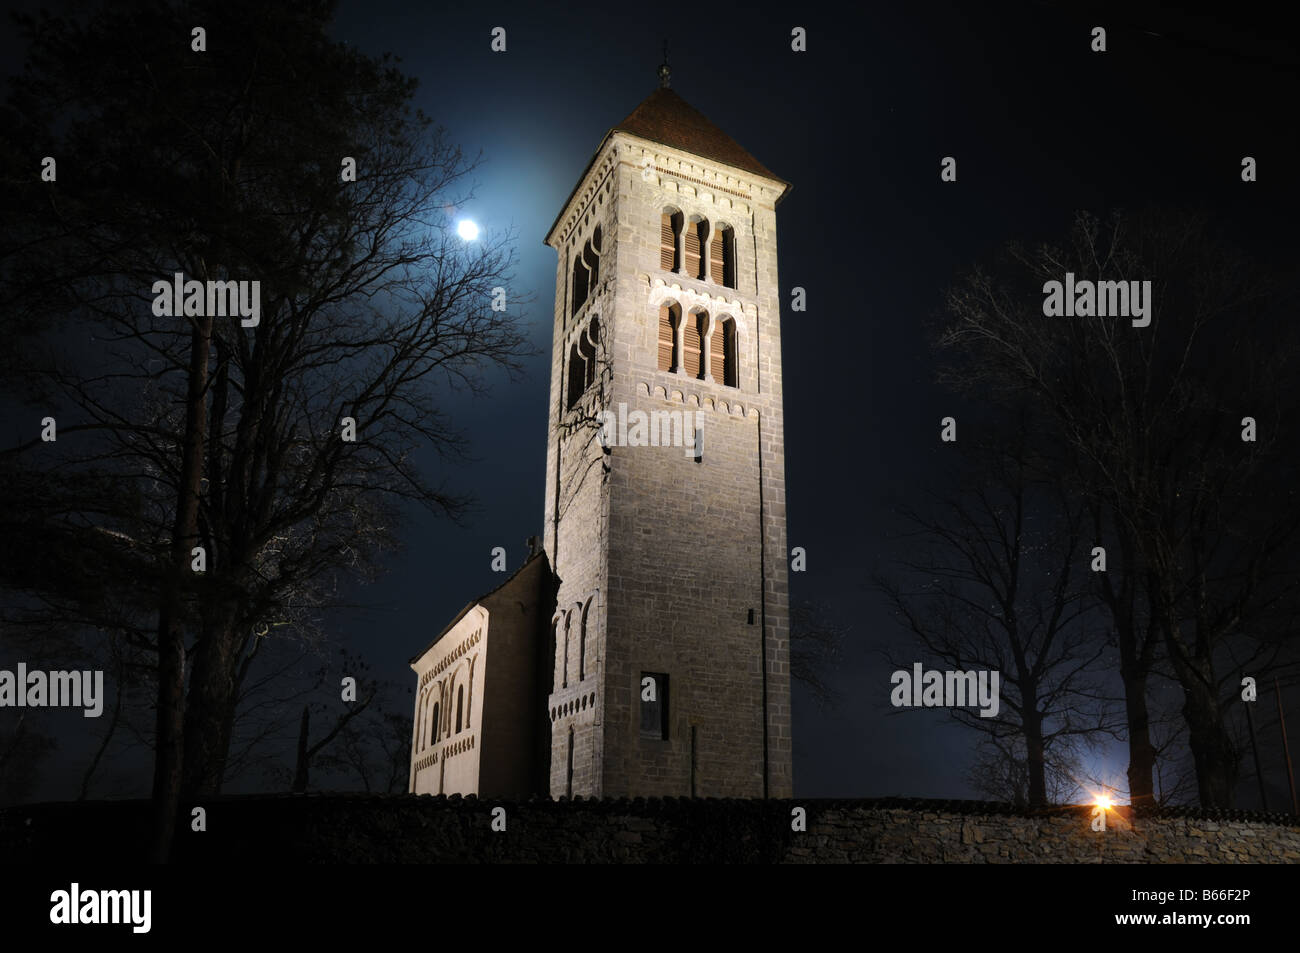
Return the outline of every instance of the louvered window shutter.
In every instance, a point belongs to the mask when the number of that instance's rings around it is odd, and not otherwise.
[[[726,384],[726,353],[727,323],[718,323],[713,330],[710,341],[710,374],[717,384]]]
[[[685,252],[686,264],[686,272],[689,278],[701,278],[701,246],[698,224],[688,222],[687,227]]]
[[[689,319],[685,329],[684,364],[684,371],[693,378],[703,378],[702,358],[703,342],[702,336],[704,319],[704,315],[696,315]]]
[[[658,369],[662,371],[673,371],[673,354],[675,347],[675,336],[672,321],[672,310],[670,306],[664,304],[659,311],[658,340]]]
[[[709,276],[711,281],[718,284],[726,284],[723,230],[717,229],[710,244],[710,269]]]
[[[676,260],[676,237],[673,226],[671,214],[664,213],[661,219],[661,268],[671,271],[675,270]]]

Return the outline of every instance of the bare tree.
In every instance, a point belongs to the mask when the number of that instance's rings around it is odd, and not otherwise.
[[[343,729],[337,742],[321,759],[321,766],[350,779],[355,778],[366,793],[405,793],[409,778],[412,717],[399,711],[394,711],[385,699],[372,707],[367,716],[348,723]]]
[[[994,268],[972,270],[951,292],[937,342],[946,355],[944,379],[966,393],[1037,408],[1056,445],[1068,452],[1060,478],[1107,510],[1130,548],[1130,565],[1138,567],[1149,622],[1183,691],[1183,713],[1196,766],[1199,798],[1204,806],[1231,806],[1238,759],[1224,717],[1226,647],[1234,645],[1233,673],[1244,656],[1275,666],[1295,652],[1286,642],[1300,595],[1300,500],[1290,478],[1299,462],[1291,424],[1300,408],[1296,379],[1295,276],[1269,276],[1192,214],[1149,211],[1136,216],[1113,215],[1106,223],[1081,213],[1064,247],[1012,245]],[[1044,316],[1044,296],[1050,281],[1064,282],[1069,274],[1077,281],[1117,281],[1131,294],[1150,281],[1149,326],[1133,327],[1132,315]],[[1129,602],[1121,597],[1111,603],[1130,658],[1141,660],[1150,637],[1123,623]],[[1143,690],[1138,678],[1129,682],[1130,693]]]
[[[347,698],[340,692],[341,705],[319,706],[321,713],[328,717],[333,725],[314,743],[309,742],[311,705],[303,705],[298,739],[295,769],[292,790],[297,793],[306,792],[309,781],[309,771],[313,760],[345,733],[350,726],[372,706],[381,690],[380,683],[368,675],[369,666],[360,659],[343,651],[343,671],[350,673],[352,698]]]
[[[316,626],[315,609],[335,602],[340,576],[373,573],[405,502],[455,519],[467,501],[419,468],[426,450],[455,460],[467,444],[439,409],[439,384],[480,388],[489,369],[512,371],[528,348],[508,294],[512,236],[503,233],[470,246],[452,232],[449,212],[465,201],[473,165],[409,104],[415,81],[326,37],[328,7],[201,3],[209,50],[197,61],[186,44],[193,16],[164,2],[143,10],[104,7],[80,24],[49,18],[24,21],[34,68],[13,84],[11,141],[44,141],[63,163],[63,177],[21,190],[19,238],[0,247],[4,301],[17,305],[9,320],[64,327],[69,338],[94,340],[37,367],[59,427],[57,444],[30,439],[8,451],[29,473],[73,475],[96,492],[68,492],[43,512],[39,529],[104,554],[104,585],[127,599],[133,636],[156,654],[157,702],[154,859],[166,858],[180,800],[218,791],[223,781],[237,701],[265,634],[292,635]],[[260,313],[212,313],[212,281],[237,282]],[[166,307],[175,273],[202,284],[179,311]],[[85,602],[64,592],[63,607]]]
[[[41,763],[57,745],[53,738],[30,725],[27,712],[23,712],[16,720],[11,729],[0,733],[0,806],[23,802],[36,782]]]
[[[1029,808],[1034,803],[1030,792],[1032,773],[1022,738],[1015,736],[1002,737],[988,736],[980,741],[968,775],[968,782],[975,791],[992,800],[1007,802],[1022,808]],[[1051,804],[1074,803],[1084,792],[1082,782],[1084,772],[1081,759],[1070,742],[1064,741],[1052,747],[1045,753],[1043,770],[1045,802]]]
[[[1140,555],[1131,536],[1114,528],[1114,512],[1093,496],[1087,498],[1094,544],[1101,545],[1108,558],[1106,571],[1092,574],[1099,596],[1109,613],[1119,659],[1118,672],[1123,687],[1129,758],[1127,773],[1130,803],[1136,806],[1149,804],[1156,800],[1153,775],[1161,747],[1153,740],[1149,685],[1159,659],[1160,640],[1146,595],[1145,574]]]
[[[790,607],[790,678],[806,686],[820,707],[833,708],[838,703],[839,694],[830,678],[841,660],[850,627],[835,617],[827,606],[818,602],[803,601]]]
[[[929,655],[954,670],[982,669],[1001,673],[1000,714],[990,718],[970,708],[954,708],[951,713],[962,724],[983,733],[1007,762],[1009,752],[1023,750],[1027,802],[1035,807],[1048,802],[1048,765],[1056,751],[1081,739],[1114,733],[1117,726],[1097,676],[1106,641],[1088,615],[1096,604],[1083,577],[1087,564],[1081,533],[1084,522],[1083,507],[1037,476],[1024,430],[993,450],[969,455],[980,462],[966,473],[962,491],[935,495],[935,505],[929,512],[906,508],[901,514],[921,538],[921,554],[900,560],[904,571],[898,578],[878,573],[875,583],[912,637]]]

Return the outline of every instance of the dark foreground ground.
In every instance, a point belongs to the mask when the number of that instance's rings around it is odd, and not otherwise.
[[[1135,812],[1123,807],[1107,812],[1105,830],[1099,831],[1092,807],[1071,806],[1030,813],[1000,804],[970,801],[641,799],[507,802],[452,797],[315,794],[217,798],[205,803],[204,831],[195,831],[190,816],[179,825],[175,860],[193,864],[268,862],[295,863],[564,862],[767,863],[777,862],[958,863],[1300,863],[1300,820],[1290,815],[1162,809]],[[54,857],[91,862],[129,862],[142,858],[149,828],[148,801],[109,801],[29,805],[0,810],[0,862],[23,863]]]

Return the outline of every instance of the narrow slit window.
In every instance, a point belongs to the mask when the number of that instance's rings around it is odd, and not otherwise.
[[[568,682],[569,656],[570,632],[570,620],[567,615],[565,620],[563,661],[562,676],[562,688],[567,688]]]
[[[663,740],[668,738],[668,675],[663,673],[642,672],[639,686],[640,708],[640,733],[642,737]]]
[[[573,793],[574,744],[574,729],[570,727],[568,733],[568,744],[566,778],[566,796],[572,799]]]
[[[558,620],[552,622],[550,633],[550,643],[549,643],[552,672],[550,688],[550,692],[554,693],[556,689],[556,685],[555,670],[557,662],[558,632]]]
[[[578,675],[579,681],[585,679],[585,666],[587,634],[587,621],[589,609],[589,604],[582,611],[580,626],[579,643],[579,656]]]

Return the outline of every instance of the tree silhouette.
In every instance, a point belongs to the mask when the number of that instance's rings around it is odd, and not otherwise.
[[[1236,683],[1242,664],[1274,667],[1295,657],[1288,640],[1297,611],[1300,501],[1291,477],[1300,461],[1291,435],[1300,405],[1296,376],[1295,275],[1255,266],[1196,213],[1151,209],[1135,215],[1114,214],[1106,221],[1080,213],[1064,245],[1010,246],[994,265],[964,274],[952,290],[935,340],[945,362],[941,378],[963,393],[1032,410],[1045,436],[1044,450],[1058,461],[1058,479],[1095,507],[1097,529],[1118,538],[1129,590],[1115,589],[1108,601],[1124,648],[1131,739],[1144,735],[1140,701],[1153,637],[1158,640],[1179,683],[1202,806],[1231,807],[1238,756],[1224,713],[1237,702]],[[1045,282],[1063,280],[1068,272],[1078,280],[1151,281],[1153,309],[1148,327],[1134,327],[1129,317],[1048,317],[1043,309]],[[1150,753],[1135,749],[1129,775],[1136,795],[1151,796]]]
[[[985,735],[986,747],[998,755],[984,765],[999,767],[992,787],[1016,798],[1022,786],[1024,799],[1033,807],[1048,803],[1050,775],[1059,791],[1060,766],[1070,763],[1077,744],[1115,733],[1119,725],[1098,679],[1106,641],[1097,626],[1087,573],[1083,508],[1042,475],[1025,429],[1001,428],[1008,439],[967,452],[967,466],[957,490],[934,494],[934,507],[902,509],[901,515],[920,540],[920,553],[901,560],[901,572],[877,574],[876,585],[916,643],[951,671],[983,670],[1000,672],[1000,712],[988,718],[973,708],[952,708],[952,715],[962,724]],[[1023,771],[1023,785],[1008,773],[1003,768]],[[890,659],[895,668],[910,669],[910,661]]]
[[[469,196],[470,162],[410,102],[415,85],[387,59],[372,59],[326,37],[332,4],[155,3],[106,7],[77,22],[49,17],[22,20],[32,68],[12,85],[4,147],[6,155],[30,155],[29,142],[42,142],[59,160],[57,181],[44,183],[25,173],[13,190],[15,226],[0,249],[0,294],[6,327],[51,329],[32,346],[20,393],[39,400],[33,415],[58,419],[58,442],[26,439],[5,455],[42,505],[9,541],[14,552],[52,538],[64,569],[10,582],[40,595],[48,610],[97,626],[110,604],[133,641],[156,654],[155,860],[166,858],[180,800],[219,791],[237,702],[263,638],[300,634],[319,625],[318,608],[334,603],[341,577],[375,571],[405,502],[456,519],[467,501],[424,473],[432,456],[456,460],[467,444],[439,407],[439,385],[482,387],[488,369],[514,370],[527,349],[510,283],[512,235],[496,235],[470,246],[451,231],[450,213]],[[260,282],[260,321],[249,327],[237,315],[158,314],[154,282],[184,279]],[[66,579],[78,553],[94,555],[86,577]],[[206,52],[192,49],[191,28],[206,29]],[[347,178],[345,157],[355,160],[355,182]],[[202,548],[206,568],[195,571],[196,548]]]

